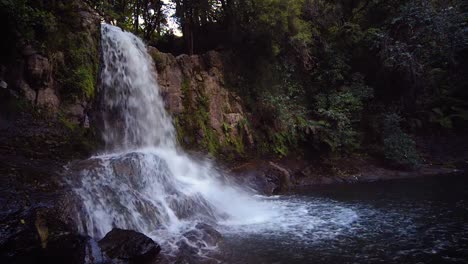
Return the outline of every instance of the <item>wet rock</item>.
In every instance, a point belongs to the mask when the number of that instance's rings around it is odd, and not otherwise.
[[[254,161],[231,169],[230,172],[234,174],[239,184],[249,187],[257,191],[262,194],[267,195],[282,193],[289,191],[292,186],[292,174],[288,170],[274,162]]]
[[[148,53],[152,56],[157,68],[158,72],[158,82],[160,86],[164,100],[169,111],[175,114],[179,114],[184,111],[184,107],[182,102],[183,96],[182,91],[183,79],[182,73],[174,56],[173,55],[160,52],[154,47],[148,47]]]
[[[210,253],[205,250],[209,248],[215,247],[222,242],[222,235],[214,228],[210,225],[205,223],[198,223],[193,230],[186,232],[183,237],[177,244],[179,251],[176,258],[174,262],[178,264],[201,263],[219,263],[213,259],[205,256]]]
[[[210,225],[205,223],[198,223],[194,229],[184,234],[184,237],[194,245],[198,246],[199,248],[210,247],[215,247],[218,243],[222,241],[222,235],[214,228]]]
[[[272,192],[275,193],[279,193],[289,191],[289,190],[291,186],[291,176],[288,170],[275,163],[270,161],[269,166],[266,172],[265,173],[267,178],[276,185],[276,189]]]
[[[124,182],[128,180],[131,185],[131,188],[138,190],[143,190],[146,186],[146,180],[143,178],[146,172],[144,171],[146,167],[144,163],[145,162],[144,155],[135,152],[126,154],[118,158],[112,159],[110,163],[111,163],[114,175],[118,181],[124,181]],[[153,169],[156,175],[153,177],[170,178],[168,165],[165,161],[156,156],[153,156],[154,162]]]
[[[98,248],[92,245],[92,239],[78,234],[69,223],[62,221],[60,215],[55,208],[32,208],[23,212],[20,207],[16,214],[12,212],[2,219],[2,225],[0,225],[0,232],[3,236],[0,240],[0,263],[74,263],[78,264],[85,263],[98,263],[102,262],[103,258]]]
[[[277,189],[278,191],[278,186],[268,178],[266,177],[264,173],[260,172],[251,172],[249,176],[246,179],[246,183],[248,187],[249,185],[252,189],[256,190],[261,193],[266,195],[270,195],[274,194]]]
[[[114,228],[102,239],[98,243],[103,253],[113,260],[113,262],[130,263],[147,263],[156,259],[161,249],[159,245],[150,238],[138,232],[130,230],[126,230]]]

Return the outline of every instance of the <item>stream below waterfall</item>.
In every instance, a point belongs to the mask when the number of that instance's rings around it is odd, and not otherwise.
[[[290,206],[291,214],[285,219],[275,219],[275,229],[266,228],[265,224],[224,227],[224,244],[220,247],[226,263],[277,263],[451,263],[468,263],[468,180],[465,176],[459,176],[409,179],[370,183],[352,184],[308,188],[289,196],[281,196],[269,198],[274,203]]]

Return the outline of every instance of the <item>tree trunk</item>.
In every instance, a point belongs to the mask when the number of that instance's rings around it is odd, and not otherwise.
[[[139,24],[139,18],[140,4],[140,0],[135,0],[134,17],[134,33],[137,34],[138,34]]]

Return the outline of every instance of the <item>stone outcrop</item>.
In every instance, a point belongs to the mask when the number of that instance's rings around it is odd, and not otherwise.
[[[283,166],[271,161],[268,162],[264,161],[254,161],[231,169],[230,173],[236,176],[236,178],[241,185],[246,186],[257,191],[262,194],[267,195],[286,193],[293,187],[294,178],[291,172]]]
[[[20,31],[17,37],[15,45],[10,46],[12,50],[5,50],[1,52],[11,54],[10,59],[0,60],[0,84],[15,97],[29,101],[35,107],[47,110],[51,117],[56,117],[60,113],[61,120],[65,118],[71,123],[77,125],[83,125],[93,96],[87,91],[83,91],[83,84],[86,79],[90,80],[97,80],[97,62],[99,58],[100,18],[94,11],[81,1],[73,0],[58,0],[44,5],[45,11],[54,16],[56,23],[51,31],[32,40],[25,40]],[[91,86],[95,86],[98,82],[92,81]],[[91,91],[95,88],[86,87]],[[77,73],[74,77],[71,73]]]
[[[159,52],[156,48],[148,47],[149,51],[154,60],[158,73],[158,81],[168,109],[174,116],[181,144],[207,151],[213,154],[218,153],[226,154],[230,153],[241,154],[245,151],[245,147],[249,148],[253,146],[253,138],[247,122],[247,115],[242,106],[241,99],[232,92],[227,89],[224,76],[224,56],[215,50],[202,55],[181,55],[176,57],[170,54]]]
[[[112,263],[149,263],[155,260],[161,250],[160,246],[150,238],[139,232],[114,228],[102,239],[98,243],[103,253],[112,260]]]
[[[9,86],[14,89],[15,87],[20,94],[34,105],[49,109],[53,112],[59,111],[58,110],[60,103],[58,92],[55,85],[53,75],[53,68],[48,58],[34,50],[31,46],[26,46],[23,51],[24,61],[22,69],[18,69],[22,76],[18,78],[15,85]]]
[[[291,182],[291,176],[289,171],[279,165],[275,163],[270,161],[268,164],[268,169],[265,174],[269,181],[274,183],[278,187],[277,188],[274,192],[276,193],[285,192],[289,191],[292,185]]]

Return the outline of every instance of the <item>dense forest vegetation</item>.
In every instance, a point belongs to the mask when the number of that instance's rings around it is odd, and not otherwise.
[[[198,54],[214,49],[231,54],[230,68],[226,72],[229,88],[239,94],[252,117],[249,121],[256,131],[257,153],[285,156],[293,152],[317,153],[330,157],[359,153],[368,153],[382,157],[394,164],[406,166],[416,166],[420,161],[414,137],[420,135],[462,133],[468,121],[468,41],[467,20],[468,5],[465,1],[351,0],[173,0],[169,1],[135,0],[85,0],[106,22],[117,25],[140,36],[149,44],[164,52]],[[10,27],[24,34],[52,34],[57,31],[54,17],[50,11],[51,1],[0,0],[1,10],[9,10],[7,17],[16,23]],[[94,79],[95,69],[70,74],[83,82],[85,94],[92,94],[87,88]]]
[[[364,150],[382,156],[395,163],[405,165],[416,165],[420,160],[411,135],[459,130],[465,127],[468,119],[467,65],[468,53],[467,16],[468,6],[464,1],[344,0],[327,1],[315,0],[200,0],[194,1],[178,0],[174,1],[90,1],[108,21],[139,34],[149,43],[161,49],[176,53],[200,53],[214,48],[233,51],[237,62],[231,73],[231,86],[242,96],[255,117],[255,125],[261,130],[259,150],[284,155],[305,142],[312,150],[335,155],[342,155]],[[172,13],[182,32],[182,37],[178,38],[168,26]]]

